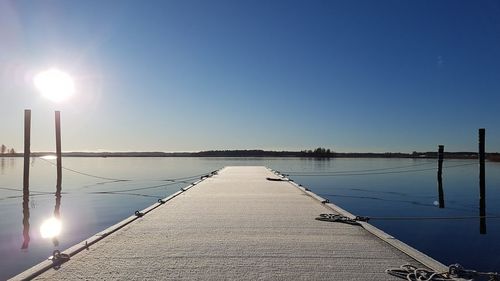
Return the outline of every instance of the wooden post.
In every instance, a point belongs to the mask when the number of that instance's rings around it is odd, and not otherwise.
[[[62,167],[61,146],[61,136],[60,115],[60,111],[55,111],[55,115],[56,145],[57,166],[57,180],[56,187],[60,194],[60,191],[62,183]]]
[[[29,179],[30,159],[30,147],[31,131],[30,133],[31,125],[31,110],[27,109],[24,112],[24,159],[23,182],[23,193],[28,193],[29,195]]]
[[[30,238],[29,232],[30,228],[29,220],[30,216],[29,207],[29,180],[30,158],[30,141],[31,133],[30,135],[31,123],[31,110],[27,109],[24,112],[24,157],[23,180],[23,204],[22,202],[23,210],[23,243],[21,249],[27,249],[29,244]]]
[[[481,128],[479,131],[479,174],[480,196],[479,200],[480,214],[480,234],[486,234],[486,207],[485,203],[486,199],[485,188],[486,183],[485,182],[485,128]]]
[[[437,174],[438,186],[439,206],[439,208],[443,208],[445,207],[444,200],[444,194],[442,180],[442,170],[444,154],[444,145],[439,145],[438,148],[438,170]]]
[[[60,115],[60,111],[55,111],[55,121],[56,141],[56,145],[57,167],[56,192],[55,194],[56,200],[54,211],[54,217],[59,219],[60,217],[61,192],[62,190],[62,166],[61,143],[61,132]],[[52,241],[56,248],[59,244],[57,237],[53,237]]]

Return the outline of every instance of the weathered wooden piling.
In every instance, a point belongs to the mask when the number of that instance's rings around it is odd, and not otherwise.
[[[438,148],[438,169],[437,176],[438,186],[439,208],[444,208],[445,206],[444,199],[444,195],[442,179],[442,172],[444,153],[444,145],[439,145]]]
[[[61,132],[60,115],[60,111],[55,111],[55,124],[56,142],[56,146],[57,166],[57,181],[56,186],[60,193],[60,189],[62,184],[62,166],[61,145]]]
[[[485,179],[485,129],[480,127],[479,132],[479,177],[480,197],[479,202],[480,208],[480,234],[486,234],[486,206],[485,201],[486,203],[485,184],[486,186]]]
[[[24,112],[24,153],[23,182],[23,204],[22,202],[23,210],[23,243],[21,247],[23,249],[27,249],[29,244],[30,238],[29,232],[30,228],[29,221],[30,216],[29,205],[29,187],[30,153],[31,124],[31,110],[27,109]]]
[[[31,110],[27,109],[24,112],[24,158],[23,181],[23,191],[24,193],[28,192],[29,194],[29,184],[30,154],[31,124]]]
[[[61,141],[61,130],[60,115],[60,111],[55,111],[55,126],[56,144],[57,170],[56,189],[55,198],[56,196],[56,201],[54,209],[54,218],[60,218],[60,205],[61,201],[62,181],[62,164]],[[54,246],[58,246],[60,244],[56,236],[52,240]]]

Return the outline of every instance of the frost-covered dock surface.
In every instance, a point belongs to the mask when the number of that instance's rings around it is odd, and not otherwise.
[[[314,195],[288,181],[270,181],[265,178],[279,178],[266,167],[226,167],[216,175],[206,179],[162,205],[73,256],[57,270],[51,268],[35,278],[39,280],[75,280],[79,279],[126,280],[279,280],[402,280],[384,273],[385,269],[407,263],[422,266],[422,262],[428,266],[441,267],[438,263],[365,223],[361,226],[314,220],[319,214],[334,213],[335,206],[321,203]],[[35,267],[14,278],[24,278],[36,271]]]

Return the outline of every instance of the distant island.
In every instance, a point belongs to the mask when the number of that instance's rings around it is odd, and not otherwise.
[[[373,153],[339,152],[335,152],[331,150],[319,147],[313,150],[291,151],[270,151],[254,149],[255,150],[214,150],[195,152],[62,152],[63,157],[281,157],[318,158],[328,159],[333,158],[415,158],[420,159],[433,158],[437,158],[437,152],[417,152],[407,153],[395,152]],[[447,159],[478,159],[478,152],[445,152],[443,156]],[[500,161],[500,153],[486,153],[487,160],[495,161]],[[30,156],[37,157],[55,154],[52,152],[32,152]],[[3,153],[0,156],[11,157],[22,157],[24,153]]]

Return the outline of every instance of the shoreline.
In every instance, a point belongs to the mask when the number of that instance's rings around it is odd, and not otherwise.
[[[102,158],[113,157],[199,157],[203,158],[214,157],[246,158],[250,157],[255,158],[305,158],[324,159],[347,158],[391,158],[414,159],[437,159],[437,152],[424,152],[402,153],[397,152],[375,153],[339,153],[335,152],[329,153],[315,153],[300,151],[274,151],[252,150],[228,150],[224,151],[212,151],[190,152],[63,152],[62,157],[100,157]],[[444,152],[444,159],[478,159],[478,152]],[[485,153],[488,160],[497,162],[500,161],[500,153],[497,152],[493,153]],[[40,157],[50,155],[55,155],[55,152],[32,152],[31,157]],[[24,157],[24,153],[16,153],[14,154],[0,154],[0,157]]]

